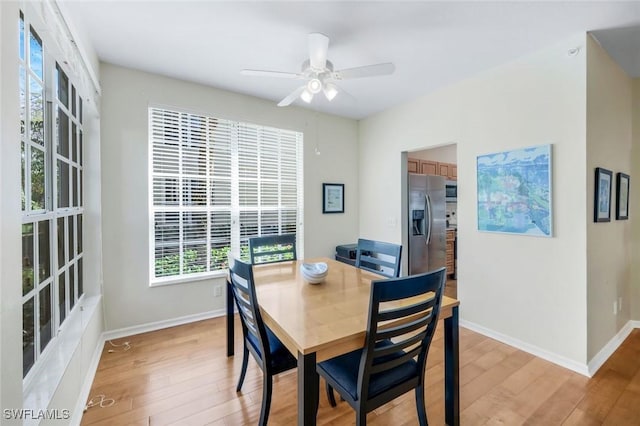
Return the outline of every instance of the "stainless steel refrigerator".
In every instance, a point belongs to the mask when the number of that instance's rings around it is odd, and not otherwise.
[[[445,178],[441,176],[435,176],[415,174],[410,173],[408,177],[408,228],[408,269],[409,275],[427,272],[445,266],[446,254],[445,182]]]

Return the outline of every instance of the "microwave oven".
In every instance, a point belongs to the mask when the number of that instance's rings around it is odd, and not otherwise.
[[[446,202],[450,203],[454,203],[457,202],[457,181],[454,181],[448,180],[446,181],[445,182],[445,196]]]

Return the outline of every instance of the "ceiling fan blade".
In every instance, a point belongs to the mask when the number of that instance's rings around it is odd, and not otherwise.
[[[392,74],[395,70],[395,65],[392,63],[383,63],[358,67],[357,67],[335,71],[331,76],[336,80],[342,80],[375,76]]]
[[[313,69],[324,70],[326,66],[327,54],[329,42],[329,38],[325,35],[320,33],[311,33],[308,37],[309,52],[310,64]]]
[[[243,69],[240,74],[247,76],[272,77],[281,78],[287,78],[292,79],[301,78],[302,76],[301,74],[297,73],[282,72],[276,71],[261,70]]]
[[[306,86],[304,85],[299,87],[292,92],[278,103],[277,106],[282,107],[288,106],[300,96],[304,90]]]

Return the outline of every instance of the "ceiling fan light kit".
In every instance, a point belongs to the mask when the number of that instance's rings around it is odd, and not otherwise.
[[[322,91],[327,100],[332,101],[342,90],[332,81],[340,81],[348,79],[368,77],[392,74],[396,67],[391,63],[386,63],[370,65],[335,71],[332,62],[326,59],[330,39],[325,35],[320,33],[311,33],[308,37],[309,59],[303,61],[301,73],[292,73],[276,71],[244,69],[241,73],[248,76],[260,76],[307,80],[305,84],[296,89],[279,102],[278,106],[288,106],[298,98],[307,103],[312,102],[314,95]]]

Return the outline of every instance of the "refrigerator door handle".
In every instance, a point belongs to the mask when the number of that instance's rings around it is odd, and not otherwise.
[[[428,194],[425,194],[425,210],[427,211],[428,217],[426,222],[427,230],[426,236],[425,241],[426,239],[426,245],[430,244],[431,235],[432,231],[432,211],[431,200]]]

